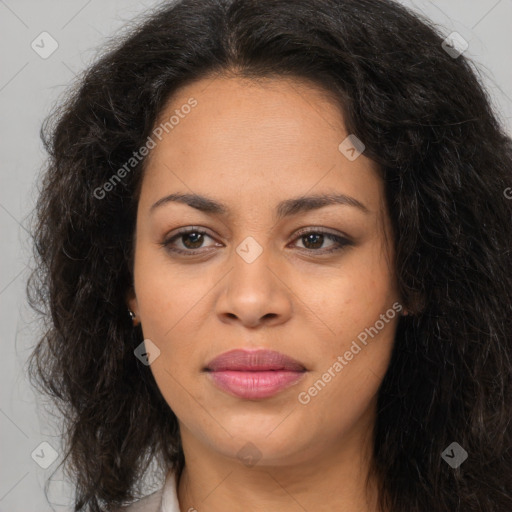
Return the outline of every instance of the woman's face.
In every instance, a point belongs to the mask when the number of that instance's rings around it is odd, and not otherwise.
[[[161,351],[150,366],[160,390],[179,421],[185,450],[213,453],[233,459],[249,456],[263,464],[283,465],[334,455],[347,448],[347,440],[358,440],[374,423],[376,394],[388,366],[400,309],[393,266],[392,234],[384,203],[384,187],[373,162],[342,144],[347,137],[340,111],[319,89],[284,78],[255,83],[237,78],[219,78],[199,81],[180,90],[158,120],[171,122],[156,131],[141,189],[137,218],[133,294],[128,304],[141,320],[144,336]],[[268,366],[268,360],[258,360],[264,367],[237,367],[234,360],[212,372],[211,360],[232,349],[276,351],[300,363],[302,371]],[[171,194],[201,195],[190,204],[168,198]],[[338,196],[341,201],[328,204],[308,199],[325,195]],[[191,233],[179,235],[179,231],[190,228]]]

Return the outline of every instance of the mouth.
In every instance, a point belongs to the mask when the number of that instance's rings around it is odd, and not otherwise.
[[[222,354],[210,361],[203,371],[207,373],[212,383],[218,388],[231,395],[246,399],[261,399],[273,396],[295,384],[305,376],[307,369],[299,362],[276,351],[262,350],[233,350]]]

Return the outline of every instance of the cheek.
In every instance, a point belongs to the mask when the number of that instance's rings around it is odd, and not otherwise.
[[[336,339],[336,349],[353,339],[366,328],[372,326],[392,305],[397,300],[396,285],[393,272],[378,243],[367,245],[364,250],[352,251],[335,270],[330,270],[328,275],[316,276],[315,283],[311,283],[311,277],[303,277],[300,282],[304,288],[300,294],[306,298],[306,302],[329,329],[331,339]],[[308,289],[310,294],[305,294]]]
[[[367,412],[372,402],[376,399],[378,391],[388,367],[393,347],[398,315],[390,304],[381,310],[375,309],[375,313],[346,312],[345,316],[341,315],[337,325],[337,335],[324,342],[324,348],[306,385],[299,388],[297,399],[308,418],[324,418],[316,427],[328,438],[337,436],[340,430],[350,429]],[[384,314],[389,322],[383,322],[380,318],[380,314]]]
[[[310,389],[314,397],[311,406],[319,411],[330,404],[343,404],[343,411],[336,409],[340,422],[346,413],[352,416],[360,414],[377,392],[388,367],[400,312],[392,306],[398,300],[393,272],[380,246],[380,242],[376,241],[346,258],[343,265],[327,279],[323,279],[322,286],[317,287],[313,300],[318,316],[329,329],[329,335],[317,338],[318,345],[322,347],[317,353],[317,362],[311,381],[314,387]]]
[[[135,265],[135,287],[140,314],[143,319],[144,334],[147,338],[152,336],[164,343],[180,325],[183,320],[186,322],[187,313],[193,309],[200,301],[204,294],[205,283],[201,283],[201,278],[191,279],[189,267],[181,271],[178,267],[169,263],[164,249],[151,247],[149,242],[141,242],[141,248],[137,254]]]

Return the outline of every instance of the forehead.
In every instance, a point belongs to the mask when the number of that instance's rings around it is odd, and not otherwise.
[[[277,79],[260,79],[256,81],[239,78],[224,78],[218,77],[198,81],[178,90],[161,113],[159,123],[164,123],[174,114],[180,114],[180,110],[188,110],[186,106],[192,98],[198,103],[188,114],[181,114],[179,121],[172,129],[175,144],[186,145],[187,149],[198,139],[210,142],[221,151],[242,147],[244,151],[258,148],[257,144],[297,146],[303,150],[324,138],[327,131],[338,132],[344,129],[341,108],[328,98],[323,90],[287,78]],[[304,142],[310,142],[304,148]]]
[[[316,192],[334,191],[341,186],[341,193],[371,195],[380,194],[375,164],[363,155],[351,162],[339,151],[339,144],[349,136],[344,126],[342,110],[329,93],[318,87],[288,78],[260,79],[256,81],[239,78],[216,77],[197,81],[177,91],[160,114],[155,126],[162,133],[148,159],[143,187],[163,194],[164,190],[178,188],[182,191],[207,192],[218,197],[225,195],[229,189],[239,195],[242,191],[267,196],[283,193],[292,196],[304,194],[318,185]]]

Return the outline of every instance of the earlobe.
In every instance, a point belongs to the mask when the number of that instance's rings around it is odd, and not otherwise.
[[[140,324],[139,315],[139,308],[137,304],[137,299],[135,295],[135,291],[133,289],[128,292],[125,299],[126,301],[126,307],[131,318],[134,326]]]
[[[133,310],[128,309],[128,312],[132,321],[132,323],[134,327],[140,324],[140,321],[136,314],[132,311]]]

